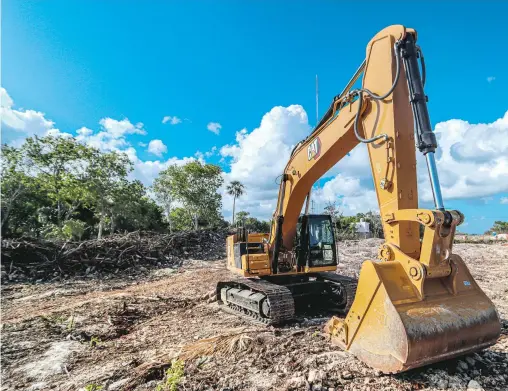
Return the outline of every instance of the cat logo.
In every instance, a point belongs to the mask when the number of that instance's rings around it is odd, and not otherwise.
[[[320,155],[321,149],[321,142],[318,136],[309,144],[307,151],[308,151],[308,158],[309,162],[312,159],[316,160]]]

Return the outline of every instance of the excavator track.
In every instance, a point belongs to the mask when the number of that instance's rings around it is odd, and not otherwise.
[[[239,281],[219,282],[217,286],[217,301],[222,308],[227,312],[231,313],[254,322],[266,325],[274,325],[281,324],[293,318],[295,313],[294,302],[291,292],[287,287],[262,280],[250,279],[246,279]],[[240,295],[248,298],[252,298],[251,302],[260,302],[257,310],[253,305],[245,306],[245,300]],[[227,294],[228,290],[234,290],[242,300],[235,299],[235,297]]]
[[[258,324],[269,325],[278,325],[295,318],[295,301],[294,294],[301,297],[301,291],[297,293],[293,284],[278,284],[259,279],[246,279],[238,281],[219,282],[217,286],[217,301],[223,310]],[[332,273],[325,272],[314,275],[316,282],[308,282],[314,286],[327,284],[326,293],[318,294],[313,300],[317,306],[324,304],[322,294],[328,299],[327,309],[331,307],[341,314],[346,314],[354,301],[357,284],[357,279]]]

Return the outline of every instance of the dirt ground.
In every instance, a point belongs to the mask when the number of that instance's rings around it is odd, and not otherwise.
[[[437,389],[470,390],[508,390],[508,246],[500,244],[457,244],[454,251],[465,259],[476,280],[495,304],[502,321],[502,334],[495,346],[483,351],[397,375],[384,375],[368,367],[349,354],[331,346],[321,333],[322,327],[331,314],[309,318],[301,317],[292,323],[279,328],[256,326],[220,310],[207,296],[218,281],[233,277],[225,269],[225,260],[215,261],[190,260],[174,268],[163,268],[151,271],[148,277],[98,280],[92,276],[84,279],[49,283],[3,285],[1,298],[2,312],[1,326],[2,390],[156,390],[162,383],[164,371],[175,357],[186,357],[180,352],[199,352],[185,360],[184,374],[177,388],[183,390],[372,390],[433,390]],[[339,249],[340,263],[338,273],[356,277],[362,260],[374,259],[380,240],[370,240],[342,242]],[[217,339],[205,341],[205,350],[199,354],[200,340],[219,335]],[[221,345],[223,350],[206,352],[206,346]]]

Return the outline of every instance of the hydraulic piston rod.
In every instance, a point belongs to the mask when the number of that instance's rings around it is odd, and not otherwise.
[[[410,103],[413,111],[416,145],[420,151],[426,156],[428,171],[436,210],[444,210],[444,206],[434,154],[437,147],[437,140],[431,126],[427,105],[427,98],[424,92],[424,87],[418,64],[418,51],[413,34],[408,34],[400,44],[401,54],[404,63],[410,98]]]

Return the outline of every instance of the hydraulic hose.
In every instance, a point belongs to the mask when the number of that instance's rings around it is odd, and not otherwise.
[[[371,143],[377,140],[382,139],[387,140],[388,136],[387,134],[382,134],[375,136],[371,138],[363,138],[359,135],[358,128],[359,123],[361,115],[361,111],[363,102],[363,93],[365,93],[375,100],[382,100],[386,98],[391,94],[392,94],[395,88],[398,83],[400,75],[400,64],[399,47],[400,41],[397,41],[394,45],[394,49],[396,64],[396,72],[395,76],[394,81],[391,87],[385,94],[381,95],[377,95],[368,89],[364,88],[355,90],[349,93],[350,96],[355,96],[356,94],[359,98],[358,110],[355,118],[354,127],[354,131],[355,135],[360,142],[365,143]]]

